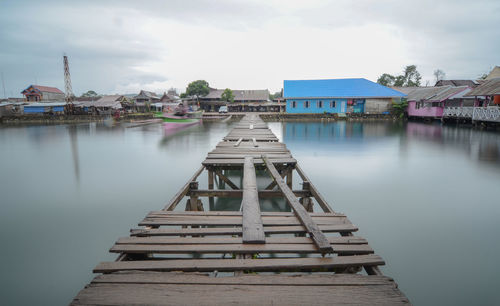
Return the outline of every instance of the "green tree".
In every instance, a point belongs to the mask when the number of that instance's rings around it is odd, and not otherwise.
[[[398,102],[394,102],[392,103],[393,113],[396,116],[400,118],[402,118],[404,115],[408,106],[408,103],[406,99],[402,99],[402,101]]]
[[[221,100],[223,101],[230,102],[234,102],[234,95],[232,90],[228,88],[226,88],[223,92],[221,96]]]
[[[405,82],[404,86],[408,87],[419,86],[420,86],[421,82],[421,76],[417,69],[416,65],[405,66],[404,75]]]
[[[276,98],[278,98],[282,97],[282,93],[281,91],[277,91],[279,92],[275,92],[274,94],[269,94],[269,99],[272,100]]]
[[[384,86],[390,86],[394,85],[394,83],[396,79],[397,78],[389,74],[385,73],[384,73],[377,79],[377,83],[378,83]]]
[[[87,91],[88,92],[82,94],[81,97],[96,97],[100,96],[95,92],[96,91],[91,90]]]
[[[386,86],[411,87],[416,86],[420,86],[421,82],[421,76],[417,69],[416,65],[410,65],[406,66],[402,75],[395,76],[385,73],[378,78],[377,83]]]
[[[196,96],[197,100],[200,96],[206,96],[209,92],[209,85],[207,81],[203,80],[197,80],[188,84],[187,88],[186,89],[186,96]]]

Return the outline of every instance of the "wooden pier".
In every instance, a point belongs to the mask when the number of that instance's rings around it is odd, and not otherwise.
[[[280,142],[258,115],[246,115],[203,161],[202,165],[162,210],[150,212],[139,224],[142,228],[132,229],[130,237],[119,238],[109,251],[119,254],[116,261],[99,263],[93,273],[101,273],[74,298],[72,305],[116,305],[133,304],[156,305],[333,305],[341,304],[364,305],[409,305],[408,301],[391,278],[382,275],[378,267],[385,264],[383,259],[376,255],[365,239],[353,234],[357,229],[346,216],[335,212],[314,186],[284,144]],[[205,211],[201,197],[212,207],[214,198],[242,198],[240,211]],[[285,212],[261,212],[259,198],[284,198],[290,209]],[[256,171],[267,173],[272,180],[265,188],[258,189]],[[205,170],[208,174],[208,189],[199,189],[198,178]],[[242,182],[231,179],[227,173],[234,170],[242,171]],[[303,186],[298,190],[292,190],[294,179],[299,179]],[[323,211],[314,213],[315,203]],[[185,203],[185,210],[180,210],[180,203]]]

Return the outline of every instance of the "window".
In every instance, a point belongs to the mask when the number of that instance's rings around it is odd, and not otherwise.
[[[318,108],[323,108],[323,101],[318,101]]]
[[[292,101],[292,108],[296,108],[296,101]]]
[[[336,101],[330,101],[330,108],[335,108],[336,106]]]
[[[305,101],[304,103],[304,107],[307,108],[311,107],[310,106],[310,102],[309,101]]]

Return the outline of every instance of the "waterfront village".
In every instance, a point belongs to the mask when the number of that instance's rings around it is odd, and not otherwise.
[[[419,86],[420,82],[409,82],[398,84],[387,80],[387,74],[382,75],[376,83],[364,78],[319,79],[311,80],[284,80],[282,90],[273,94],[267,89],[222,89],[212,88],[206,80],[192,81],[181,95],[174,87],[161,93],[142,90],[137,94],[99,95],[93,91],[89,91],[80,97],[75,97],[72,91],[66,56],[65,59],[65,92],[56,87],[31,84],[21,91],[23,98],[6,98],[0,101],[0,122],[11,123],[38,120],[97,120],[112,117],[116,119],[149,119],[160,113],[168,113],[185,116],[187,112],[198,114],[197,118],[222,118],[245,112],[256,112],[274,114],[276,119],[310,118],[329,118],[333,119],[354,118],[406,118],[419,120],[467,123],[495,126],[500,122],[500,66],[495,66],[490,72],[479,79],[457,80],[438,79],[434,86]]]

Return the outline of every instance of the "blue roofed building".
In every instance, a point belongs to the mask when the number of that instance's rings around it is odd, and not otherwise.
[[[332,79],[310,80],[285,80],[283,96],[286,100],[286,113],[360,113],[379,114],[389,112],[394,100],[398,101],[406,95],[400,92],[395,90],[362,78],[354,78],[350,79]]]

